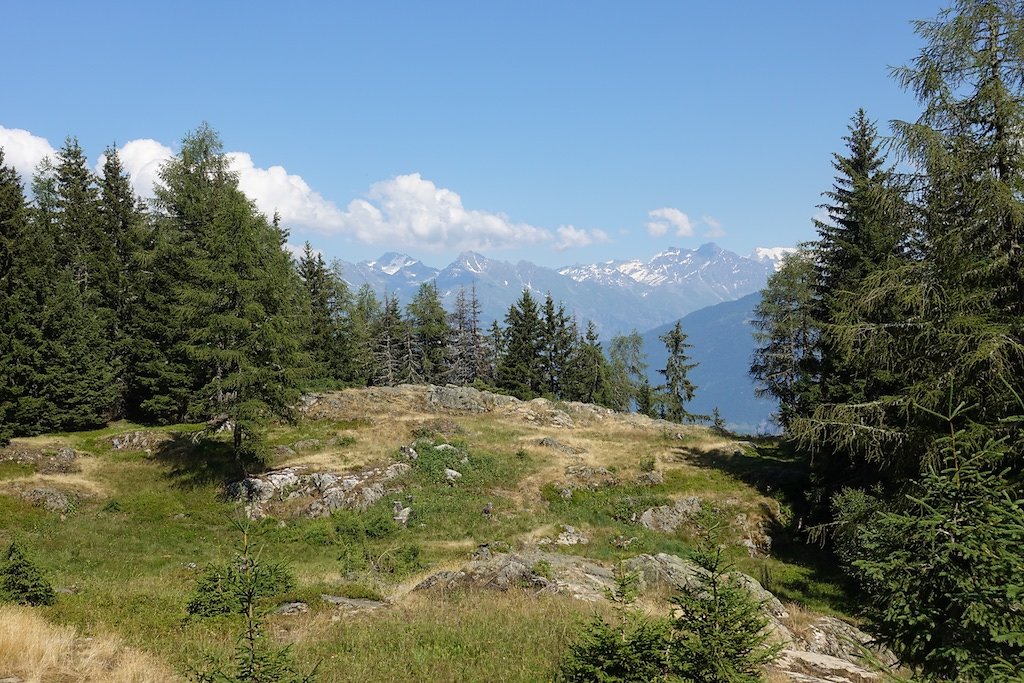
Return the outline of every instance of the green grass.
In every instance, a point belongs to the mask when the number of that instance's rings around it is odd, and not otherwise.
[[[264,520],[252,525],[267,560],[288,562],[299,583],[279,599],[310,602],[309,617],[273,618],[306,666],[321,660],[321,681],[417,680],[542,681],[553,675],[568,635],[595,607],[566,599],[484,593],[424,594],[377,613],[330,621],[331,609],[319,600],[320,593],[376,599],[390,595],[399,584],[441,563],[459,564],[481,543],[515,547],[527,533],[568,523],[590,535],[590,544],[552,549],[612,562],[644,552],[689,555],[692,540],[686,527],[671,535],[647,531],[635,521],[644,510],[690,494],[724,503],[725,514],[758,505],[765,495],[780,502],[785,519],[806,468],[769,442],[741,455],[701,457],[690,467],[668,468],[664,483],[647,487],[629,483],[576,491],[567,500],[553,484],[543,487],[539,501],[524,502],[516,486],[560,456],[530,447],[522,429],[478,415],[459,421],[464,430],[449,437],[455,452],[421,439],[412,470],[390,483],[398,489],[361,514],[344,510],[323,519]],[[41,611],[49,620],[75,625],[86,634],[105,628],[181,667],[204,650],[225,656],[233,646],[234,619],[186,620],[185,606],[207,564],[233,558],[238,537],[233,522],[240,506],[224,497],[224,484],[240,475],[225,439],[193,441],[202,424],[155,428],[173,437],[150,453],[113,450],[110,439],[118,434],[149,428],[121,421],[101,430],[48,437],[95,456],[88,473],[102,488],[63,518],[12,496],[0,495],[0,548],[17,538],[61,592],[56,604]],[[781,598],[827,614],[851,614],[856,607],[843,591],[832,561],[817,550],[787,539],[773,557],[752,559],[740,547],[729,551],[738,568],[765,582]],[[319,420],[276,426],[268,434],[271,445],[315,439],[358,443],[368,422]],[[639,448],[660,444],[663,453],[687,444],[667,435],[649,434]],[[33,467],[0,462],[0,481],[31,475]],[[413,507],[407,529],[392,521],[392,499]],[[447,467],[463,475],[452,484],[443,475]],[[420,434],[437,438],[428,422]],[[489,517],[481,513],[487,503],[494,505]],[[613,543],[633,538],[627,549]]]
[[[28,476],[34,473],[36,469],[33,465],[26,463],[21,463],[10,461],[2,461],[0,464],[0,480],[11,479]]]

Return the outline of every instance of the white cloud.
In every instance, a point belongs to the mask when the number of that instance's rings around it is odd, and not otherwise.
[[[414,245],[426,249],[475,250],[497,249],[549,242],[554,238],[551,231],[524,223],[511,222],[506,215],[464,208],[460,195],[451,190],[437,186],[417,173],[413,173],[378,182],[371,186],[366,199],[357,199],[350,202],[338,227],[327,231],[351,235],[360,241],[371,244]]]
[[[546,243],[559,250],[610,241],[608,234],[600,230],[585,230],[569,225],[554,230],[514,221],[504,214],[466,208],[459,194],[413,173],[374,183],[363,198],[353,200],[343,209],[311,188],[301,176],[289,173],[283,166],[258,167],[247,152],[231,152],[226,154],[231,169],[238,175],[240,188],[267,216],[279,211],[284,226],[298,231],[347,236],[364,243],[438,250],[494,250]],[[117,152],[137,194],[150,199],[162,165],[175,154],[171,148],[153,139],[135,139],[121,146]],[[8,162],[28,179],[41,158],[56,152],[47,140],[23,130],[0,128],[0,145],[5,147]],[[693,232],[688,218],[676,209],[661,209],[651,212],[652,217],[675,227],[679,235],[685,229]],[[101,155],[96,168],[101,169],[104,160]]]
[[[312,189],[301,176],[288,173],[284,167],[277,165],[266,169],[257,167],[249,154],[240,152],[227,153],[230,169],[238,174],[239,188],[249,197],[254,200],[259,210],[269,216],[279,212],[286,227],[295,226],[322,232],[335,232],[344,228],[344,214],[337,206]]]
[[[719,220],[718,220],[712,216],[707,215],[702,216],[701,221],[707,228],[704,234],[705,238],[721,238],[726,234]]]
[[[649,217],[655,220],[647,224],[648,233],[656,238],[665,235],[670,228],[675,230],[675,237],[689,237],[693,235],[694,226],[689,216],[678,209],[669,207],[665,207],[649,211]]]
[[[135,193],[149,199],[154,196],[153,187],[158,178],[161,166],[169,159],[174,156],[173,150],[157,141],[152,139],[137,139],[128,142],[117,150],[125,172],[129,175],[131,184]],[[101,172],[105,159],[105,155],[101,155],[97,163],[97,170]]]
[[[11,129],[0,126],[0,146],[4,151],[4,164],[14,168],[21,176],[24,183],[28,185],[37,166],[42,159],[47,156],[54,157],[56,151],[45,138],[33,135],[28,131],[20,129]]]
[[[668,224],[660,222],[648,222],[646,226],[648,234],[652,237],[661,237],[668,233],[669,228]]]
[[[652,237],[657,238],[667,235],[671,230],[674,236],[682,238],[693,236],[697,227],[705,226],[704,238],[720,238],[726,234],[719,220],[709,215],[703,215],[697,222],[680,210],[672,207],[665,207],[649,211],[648,215],[652,220],[646,224],[647,233]]]
[[[596,243],[603,243],[611,241],[608,235],[605,231],[599,229],[587,230],[568,225],[559,227],[556,232],[559,239],[554,248],[560,251],[571,248],[587,246]]]

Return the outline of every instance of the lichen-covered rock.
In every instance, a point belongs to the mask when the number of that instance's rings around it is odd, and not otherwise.
[[[576,455],[584,452],[584,449],[577,448],[562,442],[557,439],[550,437],[543,437],[537,442],[540,446],[557,450],[569,455]]]
[[[274,613],[285,616],[295,616],[308,613],[309,609],[308,605],[303,602],[290,602],[280,605],[275,611]]]
[[[837,657],[794,649],[784,649],[777,660],[771,666],[772,670],[786,677],[787,680],[799,683],[877,683],[882,680],[879,674],[868,670],[857,664]]]
[[[562,531],[555,540],[554,543],[558,545],[565,546],[583,544],[589,544],[590,538],[585,534],[568,525],[562,525]]]
[[[486,412],[489,408],[486,397],[479,390],[469,387],[460,387],[452,385],[445,386],[429,386],[427,396],[427,402],[430,407],[450,410],[455,410],[478,413]]]
[[[661,506],[649,509],[643,512],[639,519],[639,523],[646,528],[659,532],[672,533],[682,526],[690,522],[700,510],[702,501],[698,496],[690,496],[679,500],[670,506]]]
[[[111,438],[111,445],[116,450],[122,450],[150,452],[158,446],[169,441],[173,438],[170,434],[163,432],[147,431],[139,430],[117,435]]]
[[[347,612],[364,612],[377,610],[388,606],[387,602],[362,598],[352,598],[322,594],[320,597],[322,601],[334,606],[338,609]]]
[[[894,654],[886,649],[873,646],[871,636],[854,626],[834,617],[820,616],[802,627],[794,636],[801,650],[830,656],[854,663],[862,661],[863,650],[868,648],[884,663],[888,665],[896,664],[897,659]]]
[[[31,448],[11,446],[0,450],[0,462],[11,462],[30,466],[37,472],[44,474],[67,474],[81,471],[78,452],[71,448],[63,447],[56,451]]]
[[[246,478],[228,486],[228,494],[246,503],[247,514],[253,518],[260,518],[270,514],[282,514],[288,516],[302,515],[310,517],[326,516],[337,509],[364,511],[385,496],[388,491],[387,483],[412,469],[408,463],[393,463],[385,467],[373,468],[359,472],[343,474],[328,472],[308,472],[302,467],[285,468]]]
[[[635,480],[636,483],[641,486],[654,486],[664,483],[664,475],[659,471],[650,471],[646,472],[643,472],[638,475]]]
[[[42,507],[48,510],[62,514],[67,514],[78,501],[77,495],[49,487],[36,487],[22,492],[21,497],[37,507]]]

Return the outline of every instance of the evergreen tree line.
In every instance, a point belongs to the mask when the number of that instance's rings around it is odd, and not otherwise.
[[[367,284],[353,294],[341,276],[307,243],[296,265],[307,296],[309,328],[305,349],[311,359],[314,386],[381,386],[423,383],[469,386],[500,391],[527,400],[538,397],[593,403],[623,411],[635,409],[648,415],[678,421],[693,418],[684,408],[696,389],[686,375],[696,365],[689,362],[687,338],[679,323],[662,338],[670,353],[662,385],[651,386],[646,376],[647,364],[640,333],[614,336],[606,353],[595,326],[590,321],[584,327],[547,293],[542,303],[527,289],[504,315],[504,326],[497,320],[486,326],[481,321],[481,306],[474,287],[458,289],[451,312],[446,310],[434,282],[423,283],[404,310],[395,294],[385,294],[382,301]]]
[[[478,384],[526,398],[539,396],[599,403],[624,410],[635,404],[645,412],[682,420],[694,388],[686,380],[685,334],[677,327],[664,389],[648,386],[639,334],[614,339],[607,357],[592,323],[583,328],[548,296],[541,306],[528,291],[510,308],[504,322],[483,330],[475,289],[460,290],[452,312],[445,311],[435,284],[425,284],[404,309],[393,294],[380,300],[368,286],[352,294],[343,279],[308,245],[296,262],[284,248],[288,236],[276,215],[268,220],[240,190],[215,132],[205,124],[184,138],[180,152],[162,167],[151,202],[136,197],[114,146],[106,150],[99,174],[92,172],[76,139],[69,138],[53,160],[41,162],[31,182],[31,197],[0,154],[0,445],[13,436],[91,428],[122,417],[147,423],[207,422],[210,430],[229,430],[240,461],[262,460],[261,430],[270,418],[288,418],[302,388],[427,383]]]
[[[853,115],[843,152],[834,155],[835,184],[824,196],[824,219],[815,221],[818,238],[790,257],[769,282],[756,315],[757,347],[751,370],[763,393],[779,400],[778,419],[787,438],[809,458],[812,476],[808,499],[817,534],[827,538],[867,596],[878,635],[924,678],[947,680],[1017,680],[1024,669],[1024,558],[1019,550],[1024,531],[1022,433],[1024,370],[1024,131],[1024,7],[1010,0],[960,0],[934,20],[915,23],[924,46],[912,65],[892,70],[897,82],[916,96],[923,109],[917,121],[893,121],[893,136],[883,140],[863,109]]]

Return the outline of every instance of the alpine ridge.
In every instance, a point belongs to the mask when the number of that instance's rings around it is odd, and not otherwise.
[[[445,305],[451,305],[460,287],[475,287],[485,320],[501,319],[524,288],[540,296],[549,293],[579,319],[593,321],[605,338],[634,329],[645,330],[668,323],[699,309],[722,302],[732,301],[761,290],[783,256],[792,249],[784,247],[758,248],[749,256],[741,256],[710,242],[695,249],[670,247],[648,259],[617,260],[594,264],[577,264],[554,269],[523,261],[516,263],[492,259],[473,251],[464,252],[442,269],[433,268],[407,255],[389,252],[374,260],[355,263],[340,261],[336,264],[342,276],[353,290],[367,284],[379,295],[394,294],[403,302],[409,301],[422,283],[435,281]]]

